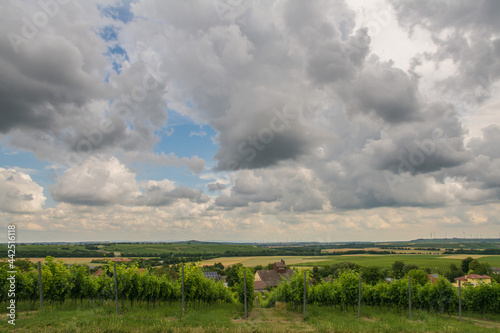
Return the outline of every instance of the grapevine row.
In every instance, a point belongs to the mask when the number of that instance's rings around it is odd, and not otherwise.
[[[73,266],[68,269],[62,261],[56,261],[51,257],[47,257],[46,262],[41,268],[44,301],[52,303],[63,303],[67,301],[100,301],[115,300],[115,289],[112,263],[102,267],[100,276],[90,275],[86,266]],[[127,300],[132,306],[136,303],[155,304],[159,302],[173,302],[181,299],[181,278],[174,280],[161,276],[154,275],[147,272],[140,273],[139,269],[135,266],[118,265],[116,269],[118,297],[122,303],[122,307]],[[233,302],[233,296],[231,291],[223,285],[222,281],[217,282],[203,277],[203,272],[199,267],[192,265],[187,265],[184,270],[185,298],[187,302],[195,302],[209,304],[216,302]],[[37,269],[32,269],[26,272],[17,271],[15,278],[16,291],[15,296],[16,301],[32,301],[33,307],[39,296],[39,275]],[[8,267],[5,263],[0,265],[0,296],[2,301],[6,301],[9,287],[7,278]]]
[[[352,271],[345,271],[336,279],[331,282],[322,282],[316,285],[307,285],[307,303],[325,306],[337,306],[344,310],[355,309],[358,303],[359,279],[359,273]],[[459,297],[457,288],[452,285],[447,279],[441,278],[434,284],[428,282],[424,284],[412,283],[411,287],[412,303],[412,308],[443,313],[449,313],[458,310]],[[362,302],[366,305],[390,309],[393,308],[399,311],[407,309],[409,302],[409,282],[407,277],[390,283],[380,282],[374,285],[362,283]],[[462,309],[472,312],[500,314],[500,284],[494,282],[493,284],[486,284],[475,287],[469,286],[462,288]],[[301,304],[303,300],[303,274],[295,274],[289,281],[284,281],[266,297],[263,303],[263,307],[269,307],[278,302]],[[313,279],[309,273],[307,277],[308,282]]]

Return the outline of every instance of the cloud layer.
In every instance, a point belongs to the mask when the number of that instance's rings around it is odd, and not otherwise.
[[[60,169],[48,189],[55,204],[45,208],[42,190],[28,175],[2,168],[4,193],[3,212],[40,214],[47,223],[80,214],[77,220],[84,224],[84,216],[113,216],[109,225],[88,222],[95,228],[111,228],[134,216],[155,228],[191,228],[198,219],[204,228],[238,232],[252,225],[272,230],[308,225],[319,235],[333,225],[335,230],[381,229],[417,222],[420,216],[431,224],[433,210],[450,215],[440,221],[443,228],[484,226],[491,231],[500,223],[500,219],[486,212],[487,207],[497,209],[500,197],[500,154],[497,145],[500,138],[500,120],[497,116],[500,69],[500,32],[497,18],[500,6],[496,1],[482,1],[472,4],[466,1],[381,1],[369,10],[343,1],[133,1],[111,1],[59,4],[50,13],[39,5],[8,1],[0,14],[0,28],[7,37],[0,40],[0,130],[2,147],[28,152]],[[172,110],[197,126],[209,126],[216,134],[211,139],[205,130],[188,130],[189,140],[213,140],[218,147],[211,160],[173,151],[178,143],[166,134]],[[398,50],[396,41],[379,56],[380,44],[374,42],[397,31],[420,51]],[[360,22],[359,16],[380,17],[383,12],[395,25],[381,25],[378,21]],[[493,110],[487,123],[475,110]],[[164,167],[167,171],[154,175],[144,171]],[[170,168],[181,168],[190,177],[173,172]],[[407,68],[398,67],[403,58],[409,60]],[[35,20],[44,13],[47,19],[43,24]],[[397,61],[386,61],[388,53]]]

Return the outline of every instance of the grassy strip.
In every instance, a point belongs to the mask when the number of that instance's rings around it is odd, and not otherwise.
[[[3,321],[0,326],[1,331],[7,330],[17,332],[442,332],[491,332],[500,330],[500,316],[465,318],[461,323],[456,316],[440,315],[422,311],[414,311],[411,320],[407,314],[378,308],[362,307],[362,319],[357,319],[356,313],[340,311],[338,308],[307,306],[307,316],[304,320],[299,313],[276,308],[264,309],[257,307],[252,310],[248,319],[242,319],[242,305],[230,304],[216,304],[209,306],[189,306],[186,314],[180,317],[180,304],[176,303],[163,305],[154,308],[138,307],[131,308],[126,306],[124,312],[119,315],[115,315],[113,303],[103,306],[84,305],[83,307],[69,303],[62,306],[45,306],[43,311],[24,311],[19,309],[15,328]]]

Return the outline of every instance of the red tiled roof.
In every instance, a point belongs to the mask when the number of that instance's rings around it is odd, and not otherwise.
[[[263,281],[254,281],[254,290],[264,290],[266,287],[267,286],[265,282]]]
[[[466,281],[469,279],[490,279],[492,278],[486,275],[470,274],[468,275],[456,278],[455,279],[455,280],[459,280]]]
[[[471,274],[464,276],[468,279],[490,279],[492,278],[486,275]]]
[[[439,277],[439,275],[437,274],[428,274],[428,276],[430,280],[430,282],[434,284],[437,280]]]
[[[97,276],[101,276],[102,274],[102,270],[100,267],[96,272],[95,271],[93,275]]]
[[[109,260],[113,262],[128,262],[132,260],[128,258],[127,258],[110,258]]]

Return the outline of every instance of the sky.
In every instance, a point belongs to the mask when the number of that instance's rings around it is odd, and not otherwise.
[[[404,240],[435,237],[500,238],[500,2],[457,0],[402,1],[236,0],[54,0],[26,1],[4,0],[0,6],[0,216],[2,226],[16,224],[18,242],[83,241],[155,241],[192,240],[246,242],[293,241],[331,242]]]

